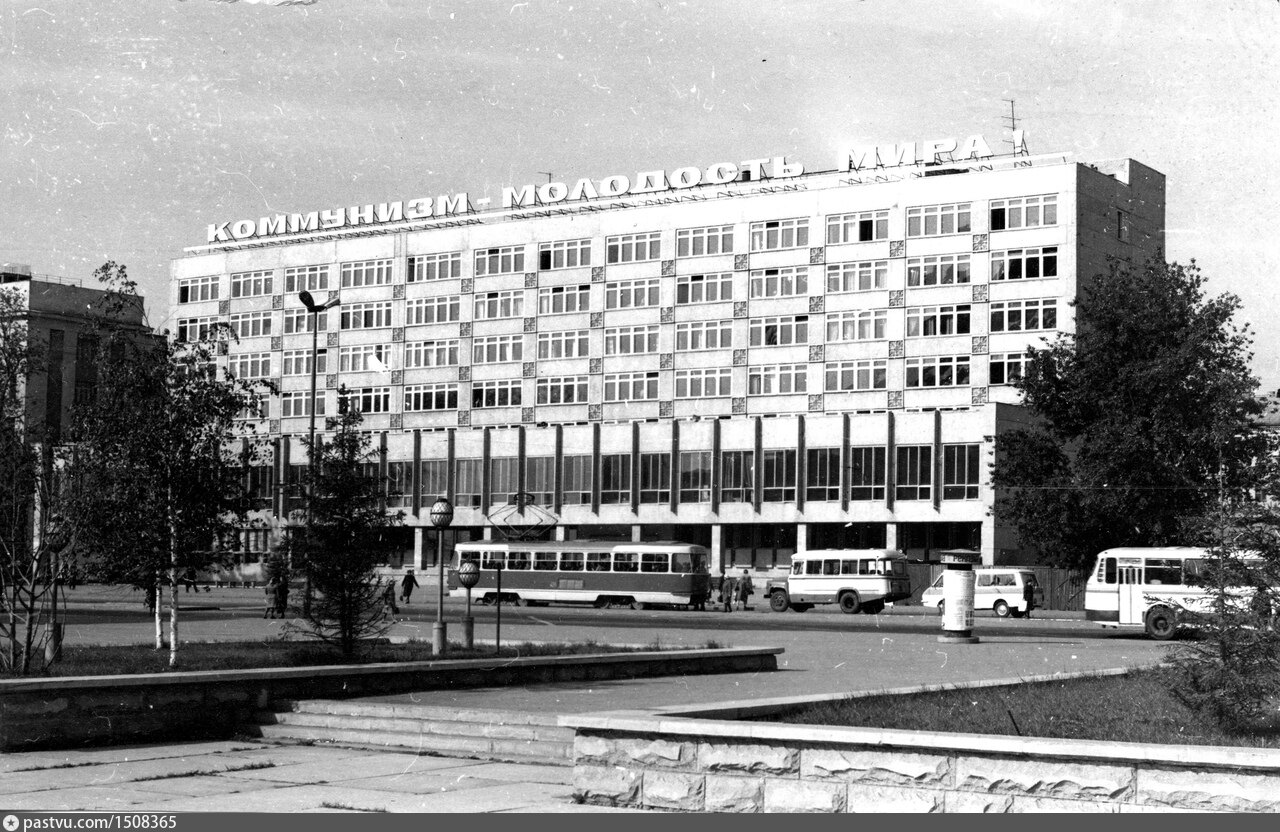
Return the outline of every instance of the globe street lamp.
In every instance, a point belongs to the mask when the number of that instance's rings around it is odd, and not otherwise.
[[[310,400],[308,404],[309,420],[308,465],[308,481],[306,493],[306,534],[308,545],[311,538],[312,510],[314,481],[316,416],[317,375],[318,353],[318,314],[339,304],[339,299],[337,295],[332,296],[322,304],[317,304],[308,290],[302,290],[297,297],[311,315],[312,347],[310,361]],[[308,566],[304,573],[306,583],[303,601],[303,617],[308,617],[310,612],[311,594],[310,570]]]
[[[433,626],[433,654],[438,656],[446,653],[446,626],[443,616],[443,608],[445,589],[445,573],[443,557],[444,552],[443,539],[444,530],[452,524],[454,511],[453,506],[447,498],[441,496],[434,503],[429,514],[431,525],[436,528],[437,547],[438,592],[436,620]]]

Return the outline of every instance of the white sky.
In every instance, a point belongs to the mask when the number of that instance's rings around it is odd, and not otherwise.
[[[983,133],[995,144],[1013,98],[1032,153],[1069,150],[1080,161],[1130,156],[1167,174],[1169,259],[1196,259],[1210,279],[1210,291],[1237,293],[1256,335],[1255,368],[1265,390],[1280,388],[1280,302],[1271,282],[1280,266],[1278,133],[1280,2],[1191,2],[834,0],[830,2],[393,2],[389,0],[185,0],[6,0],[0,7],[0,262],[28,263],[35,272],[87,279],[107,258],[126,263],[146,297],[152,325],[169,327],[168,264],[187,246],[204,244],[208,223],[465,191],[498,199],[501,186],[611,175],[786,154],[812,170],[830,169],[842,143],[908,141]]]

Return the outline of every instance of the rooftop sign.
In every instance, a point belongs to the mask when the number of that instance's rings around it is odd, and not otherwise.
[[[952,138],[911,143],[868,145],[852,145],[842,150],[837,168],[842,171],[856,171],[872,168],[887,168],[922,164],[927,165],[989,158],[994,155],[983,135],[972,135],[962,141]],[[1014,130],[1013,137],[1014,155],[1026,153],[1025,134],[1023,130]]]

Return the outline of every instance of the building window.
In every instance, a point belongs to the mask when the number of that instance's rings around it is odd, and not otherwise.
[[[943,445],[943,464],[944,476],[942,498],[950,500],[975,500],[979,498],[980,458],[980,446],[977,444]]]
[[[639,458],[640,470],[640,502],[644,504],[661,504],[670,502],[671,456],[665,453],[642,453]]]
[[[218,317],[206,317],[179,319],[177,323],[176,338],[178,342],[189,342],[206,340],[211,336],[218,323]]]
[[[804,247],[809,245],[809,222],[807,217],[752,223],[750,227],[750,251],[754,252]]]
[[[455,339],[431,341],[417,341],[407,343],[405,349],[405,369],[412,369],[447,366],[456,366],[459,362],[459,340]]]
[[[587,505],[591,504],[593,481],[592,457],[588,455],[574,455],[563,457],[563,487],[562,502],[567,505]]]
[[[364,414],[386,413],[390,411],[390,387],[365,387],[349,389],[345,396],[339,393],[339,413],[347,412],[349,408],[353,408]]]
[[[907,287],[961,284],[969,284],[971,279],[970,255],[945,255],[911,258],[907,262]]]
[[[571,330],[567,331],[544,332],[538,334],[538,358],[542,360],[553,359],[587,357],[589,345],[589,330]]]
[[[579,285],[577,286],[565,286],[547,287],[539,289],[538,300],[538,314],[560,314],[582,312],[589,310],[590,285]]]
[[[750,346],[781,346],[797,344],[804,344],[808,342],[808,315],[758,318],[750,319]]]
[[[606,264],[616,264],[659,260],[661,256],[660,245],[660,232],[655,231],[646,233],[611,236],[606,239]]]
[[[990,332],[1007,332],[1049,330],[1056,329],[1056,298],[991,302],[990,307]]]
[[[269,270],[254,271],[231,274],[231,298],[237,298],[255,296],[268,295],[272,293],[273,281],[273,272]]]
[[[282,355],[282,375],[289,376],[309,375],[311,372],[312,350],[308,349],[286,350]],[[323,374],[327,372],[327,349],[317,349],[316,354],[316,374]]]
[[[961,233],[969,233],[971,229],[971,203],[962,203],[912,207],[907,210],[907,234],[909,238],[947,235]]]
[[[1001,354],[992,354],[990,358],[988,384],[993,385],[1013,385],[1024,375],[1027,364],[1029,360],[1025,353],[1005,353]]]
[[[601,504],[622,504],[629,503],[631,499],[631,456],[627,454],[606,454],[601,456]]]
[[[940,306],[908,308],[906,318],[906,337],[923,337],[947,335],[966,334],[970,332],[971,305],[967,304]]]
[[[537,505],[550,505],[553,499],[554,485],[554,457],[526,457],[526,479],[524,490],[530,494]]]
[[[840,448],[809,448],[806,453],[807,460],[806,469],[806,501],[835,502],[840,500]]]
[[[446,252],[411,256],[408,259],[407,282],[411,283],[460,278],[461,274],[461,252]]]
[[[563,241],[539,244],[539,270],[549,270],[589,266],[591,262],[591,242],[588,238],[579,240]]]
[[[343,347],[339,351],[339,372],[384,372],[390,369],[390,346],[383,344],[369,344]]]
[[[392,277],[392,261],[390,258],[346,263],[341,264],[341,287],[346,288],[355,288],[390,284]]]
[[[539,378],[536,385],[536,401],[538,405],[575,404],[580,404],[588,402],[588,376],[568,376],[562,377]]]
[[[393,462],[387,463],[387,506],[392,507],[408,507],[412,505],[411,481],[412,462]]]
[[[796,479],[797,475],[796,466],[797,455],[795,450],[763,450],[761,469],[762,501],[772,503],[795,502]]]
[[[676,235],[677,249],[677,257],[685,257],[733,253],[733,225],[707,227],[678,230]]]
[[[282,418],[301,417],[311,416],[311,411],[307,404],[313,399],[308,391],[286,391],[281,394]],[[323,393],[318,392],[314,398],[316,408],[314,413],[318,416],[325,416],[325,399]]]
[[[524,246],[508,246],[484,249],[475,251],[475,277],[503,274],[524,273]]]
[[[726,451],[721,453],[721,503],[749,503],[754,501],[754,451]]]
[[[404,387],[404,412],[438,411],[443,410],[456,410],[458,406],[458,393],[456,384],[438,384],[408,385]]]
[[[513,457],[490,458],[490,503],[494,506],[501,506],[514,503],[515,493],[523,488],[518,480],[518,459]]]
[[[481,506],[482,488],[483,459],[457,459],[456,464],[455,493],[455,501],[456,506],[477,508]]]
[[[680,503],[710,503],[712,486],[712,455],[710,451],[695,451],[679,453]]]
[[[257,352],[255,353],[243,353],[232,355],[229,361],[229,370],[233,376],[242,380],[267,378],[271,376],[271,352]]]
[[[477,337],[473,339],[472,358],[473,364],[481,364],[518,362],[523,360],[523,335],[495,335],[497,336]]]
[[[443,496],[447,494],[450,468],[448,460],[442,459],[435,459],[421,461],[418,493],[425,502],[432,502],[438,496]]]
[[[686,275],[677,277],[676,304],[689,304],[709,302],[722,302],[732,300],[732,272],[708,274]]]
[[[990,231],[1057,225],[1057,195],[1043,195],[997,200],[991,200],[990,205]]]
[[[178,282],[178,303],[191,303],[218,299],[218,276],[205,276],[195,278],[183,279]]]
[[[1126,243],[1130,242],[1131,233],[1130,216],[1127,212],[1117,209],[1117,225],[1116,225],[1117,239],[1122,242]]]
[[[826,339],[828,343],[879,340],[886,339],[887,310],[854,310],[828,314],[826,328]]]
[[[970,383],[970,356],[928,356],[905,359],[906,388],[922,388],[966,386]]]
[[[827,217],[827,244],[840,244],[888,239],[888,228],[889,210],[884,210],[834,215]]]
[[[604,401],[609,402],[624,402],[657,399],[658,378],[659,374],[655,372],[635,372],[606,375],[604,382]]]
[[[606,285],[606,309],[618,309],[648,307],[658,306],[659,300],[659,280],[656,278],[614,282]]]
[[[991,281],[997,281],[1026,279],[1057,278],[1058,246],[1018,249],[991,253]]]
[[[658,351],[658,343],[659,325],[654,325],[623,327],[607,329],[605,335],[605,355],[610,356],[621,355],[654,353]]]
[[[782,365],[751,366],[748,371],[748,395],[773,395],[803,393],[807,391],[807,364],[782,364]]]
[[[679,370],[675,374],[675,399],[689,399],[727,397],[731,395],[731,383],[732,373],[729,367]]]
[[[524,292],[520,290],[510,290],[476,294],[474,301],[474,312],[473,319],[477,321],[483,320],[519,317],[523,315]]]
[[[754,298],[788,297],[808,294],[808,267],[787,267],[751,271],[749,281],[749,297]]]
[[[288,335],[292,334],[311,333],[313,316],[316,319],[319,331],[323,332],[327,330],[328,311],[318,313],[314,315],[305,309],[285,309],[284,314],[284,334]]]
[[[706,350],[727,349],[732,347],[732,322],[711,320],[676,324],[676,349],[681,352]]]
[[[235,335],[239,338],[263,337],[272,335],[272,312],[251,312],[230,315],[230,326]]]
[[[888,260],[839,263],[829,263],[826,267],[827,292],[837,292],[869,291],[885,289],[887,285]]]
[[[895,469],[896,477],[895,498],[899,500],[927,500],[931,498],[932,469],[932,446],[899,446],[896,450],[896,464]]]
[[[887,361],[883,359],[831,362],[825,365],[825,392],[840,392],[874,390],[884,390],[887,386]]]
[[[392,303],[388,301],[350,304],[342,307],[340,318],[340,329],[345,330],[380,328],[391,327],[391,315]]]
[[[305,290],[311,292],[328,290],[329,265],[318,265],[316,266],[292,267],[284,269],[285,293],[292,294]]]
[[[417,298],[409,299],[406,309],[406,326],[425,325],[458,321],[460,317],[460,295]]]
[[[520,406],[522,402],[522,384],[520,380],[491,380],[489,381],[473,381],[471,401],[473,408],[491,408]]]
[[[883,500],[886,495],[886,448],[882,447],[851,447],[849,474],[850,474],[849,499],[855,501]]]

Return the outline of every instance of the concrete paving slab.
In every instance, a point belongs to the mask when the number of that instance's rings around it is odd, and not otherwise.
[[[6,795],[3,802],[5,811],[115,811],[146,807],[147,811],[156,804],[156,794],[120,786],[94,786],[86,787],[48,789],[19,795]]]
[[[357,758],[344,758],[341,762],[321,760],[249,770],[228,772],[225,776],[232,778],[287,783],[343,783],[354,780],[364,780],[371,777],[388,777],[449,767],[434,762],[435,758],[423,757],[412,754],[393,753],[389,754],[370,753]]]
[[[571,766],[482,762],[466,772],[476,777],[509,782],[540,782],[550,784],[570,784],[572,780],[572,770]]]
[[[145,792],[172,797],[197,797],[211,795],[227,795],[278,787],[278,783],[251,780],[239,778],[234,779],[215,774],[207,774],[130,783],[130,788],[139,792]]]
[[[510,782],[491,779],[474,777],[464,771],[460,773],[447,771],[409,773],[401,775],[373,777],[343,781],[341,785],[355,788],[420,795],[430,795],[453,791],[462,791],[503,785]]]

